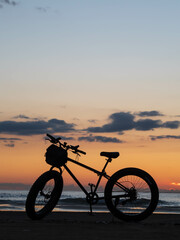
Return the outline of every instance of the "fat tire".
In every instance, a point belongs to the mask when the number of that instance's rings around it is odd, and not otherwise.
[[[29,218],[30,218],[33,220],[37,220],[41,219],[51,212],[56,205],[61,195],[63,187],[63,180],[61,175],[59,172],[52,170],[51,170],[44,173],[35,181],[30,190],[27,197],[25,208],[26,208],[26,212]],[[35,209],[35,202],[38,194],[43,188],[48,181],[52,179],[54,179],[54,188],[51,195],[52,195],[49,200],[41,210],[37,212]]]
[[[155,210],[158,203],[159,197],[159,193],[157,185],[153,178],[146,172],[140,169],[136,168],[125,168],[114,173],[108,181],[105,188],[105,201],[108,208],[111,213],[116,217],[123,220],[128,221],[139,221],[144,219],[151,215],[154,211]],[[114,205],[112,201],[112,192],[114,184],[121,178],[126,176],[128,175],[133,175],[137,176],[145,181],[148,185],[151,191],[151,200],[149,205],[146,209],[146,210],[139,214],[133,215],[128,215],[117,209]]]

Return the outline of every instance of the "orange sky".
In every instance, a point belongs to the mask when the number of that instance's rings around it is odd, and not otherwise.
[[[180,181],[179,176],[180,163],[179,158],[180,154],[178,141],[169,140],[157,141],[142,141],[139,135],[139,139],[134,137],[133,134],[129,134],[129,143],[125,143],[121,144],[117,143],[89,143],[85,142],[69,141],[70,144],[75,145],[80,144],[80,149],[86,151],[88,155],[80,157],[81,162],[97,169],[101,170],[105,162],[105,158],[100,156],[100,151],[120,151],[120,157],[112,161],[107,168],[107,172],[110,176],[116,171],[122,168],[129,167],[137,167],[142,169],[151,174],[158,184],[159,187],[165,189],[180,189],[179,185],[177,184]],[[1,159],[0,178],[0,182],[9,183],[19,183],[32,184],[40,174],[49,169],[50,166],[46,164],[44,156],[45,150],[48,146],[48,142],[43,141],[42,136],[36,137],[28,137],[24,138],[29,142],[25,144],[17,143],[15,148],[10,148],[1,146]],[[87,185],[90,182],[96,183],[97,179],[96,175],[82,168],[69,163],[68,166],[72,167],[73,171],[83,183]],[[74,183],[70,176],[65,173],[63,173],[66,185]],[[74,153],[69,155],[73,157]],[[172,185],[171,183],[176,183]]]

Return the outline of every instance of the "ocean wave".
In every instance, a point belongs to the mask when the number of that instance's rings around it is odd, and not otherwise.
[[[25,208],[25,204],[28,192],[29,191],[2,191],[1,189],[0,194],[0,208],[1,210],[12,209],[17,209],[15,210],[23,209]],[[58,206],[61,210],[64,206],[65,209],[78,209],[85,208],[89,206],[86,200],[86,195],[82,192],[73,192],[69,191],[67,192],[63,192],[58,202]],[[169,193],[171,194],[160,194],[160,199],[158,203],[158,209],[171,209],[178,212],[180,211],[180,194],[173,194]],[[145,196],[144,194],[142,199],[136,201],[136,205],[140,207],[144,207],[143,206],[148,204],[149,200],[147,200]],[[97,204],[93,205],[100,209],[106,207],[105,200],[100,198]],[[120,204],[124,200],[119,200]],[[128,201],[125,203],[127,207],[128,205]],[[101,196],[100,194],[99,197]]]
[[[62,199],[61,200],[60,198],[59,203],[66,204],[79,204],[77,205],[82,204],[87,204],[87,202],[86,198],[64,198]],[[100,204],[104,205],[105,204],[105,200],[103,199],[99,199],[98,202],[98,204]]]
[[[6,198],[4,197],[0,199],[0,205],[4,204],[17,205],[25,205],[26,197],[27,197],[26,195],[24,196],[22,198],[22,196],[18,199],[17,197],[9,198],[10,197]],[[79,204],[87,204],[87,202],[86,198],[79,198],[75,197],[75,198],[70,197],[64,198],[65,197],[61,198],[60,198],[58,202],[60,204]],[[175,206],[180,207],[180,203],[179,202],[167,201],[163,200],[159,200],[158,205],[161,206]],[[149,203],[149,200],[144,198],[140,198],[142,199],[137,199],[136,202],[137,205],[145,205]],[[101,205],[105,205],[105,200],[103,199],[101,199],[96,202]],[[126,200],[120,200],[120,203],[124,201]]]
[[[158,202],[158,206],[171,207],[180,207],[180,202],[171,201],[159,200]]]
[[[6,204],[10,205],[19,206],[25,205],[25,201],[23,200],[15,200],[17,201],[11,200],[2,200],[1,198],[0,203],[0,205],[8,205]]]

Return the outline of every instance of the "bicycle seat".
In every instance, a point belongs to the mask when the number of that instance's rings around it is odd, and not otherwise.
[[[101,151],[100,156],[104,156],[110,158],[117,158],[119,156],[119,152],[102,152]]]

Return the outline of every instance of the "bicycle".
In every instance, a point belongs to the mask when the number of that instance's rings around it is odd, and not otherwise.
[[[78,149],[79,145],[75,146],[69,145],[66,142],[62,143],[60,142],[61,138],[56,138],[47,133],[48,139],[52,144],[48,147],[45,155],[46,157],[46,162],[51,165],[50,170],[42,174],[33,184],[28,194],[26,202],[26,212],[29,217],[34,220],[42,219],[44,217],[52,211],[60,198],[63,189],[62,166],[65,169],[79,186],[86,196],[86,200],[90,207],[90,214],[92,214],[92,205],[96,204],[99,200],[104,199],[108,209],[117,218],[127,221],[137,221],[142,220],[151,215],[155,209],[158,203],[159,193],[157,185],[153,178],[146,172],[137,168],[125,168],[118,171],[111,176],[107,175],[105,171],[107,166],[111,161],[119,156],[119,152],[101,152],[100,155],[107,158],[107,160],[101,172],[84,164],[79,162],[76,160],[69,158],[67,154],[68,150],[72,151],[75,155],[86,154],[84,151]],[[89,193],[72,172],[67,165],[67,162],[71,162],[97,174],[98,178],[96,185],[89,183],[90,189]],[[102,178],[103,177],[107,179],[103,197],[98,197],[97,190]],[[53,185],[48,183],[53,182]],[[59,171],[53,169],[57,168]]]

